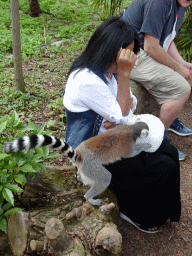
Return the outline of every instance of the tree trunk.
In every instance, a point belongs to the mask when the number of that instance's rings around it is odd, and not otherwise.
[[[14,64],[14,68],[15,82],[16,90],[20,90],[21,92],[25,92],[25,86],[22,69],[22,62],[21,51],[20,32],[19,11],[19,5],[18,0],[11,0],[11,7],[12,25],[12,32],[13,48]]]
[[[29,4],[30,14],[31,17],[39,17],[40,15],[40,6],[38,0],[29,0]]]

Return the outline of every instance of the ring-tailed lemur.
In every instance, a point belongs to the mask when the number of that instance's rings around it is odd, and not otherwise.
[[[104,133],[91,138],[81,143],[75,150],[65,142],[53,136],[41,135],[36,135],[26,136],[14,141],[7,142],[4,146],[3,151],[6,153],[19,151],[37,147],[48,146],[52,147],[54,149],[58,150],[69,158],[73,164],[77,167],[77,178],[86,185],[91,186],[84,196],[89,203],[93,205],[100,205],[102,200],[92,198],[100,194],[109,186],[111,179],[111,173],[103,166],[118,160],[132,156],[133,152],[138,150],[141,151],[141,147],[137,148],[135,144],[137,139],[148,136],[149,126],[144,122],[137,122],[132,125],[118,125],[114,128],[108,130]],[[148,148],[151,146],[149,145],[142,145],[142,147]]]

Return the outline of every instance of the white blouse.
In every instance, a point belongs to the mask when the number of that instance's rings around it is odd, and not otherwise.
[[[103,123],[107,120],[116,124],[122,124],[127,123],[136,108],[137,100],[130,90],[131,96],[133,100],[133,108],[129,112],[128,116],[123,116],[119,103],[117,101],[117,95],[118,85],[116,80],[113,75],[111,80],[106,77],[108,82],[106,85],[103,80],[91,71],[87,69],[83,70],[78,72],[76,71],[72,72],[69,77],[65,88],[65,92],[63,100],[64,105],[69,111],[74,112],[82,112],[87,111],[91,109],[98,114],[103,117]],[[100,128],[99,134],[105,132],[106,130],[102,125]]]

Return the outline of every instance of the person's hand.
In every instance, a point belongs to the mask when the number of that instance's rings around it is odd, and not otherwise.
[[[185,61],[183,65],[191,71],[192,71],[192,63],[186,62]]]
[[[122,47],[118,53],[116,62],[117,64],[117,73],[122,75],[125,76],[130,76],[130,74],[134,66],[137,59],[137,57],[133,52],[128,49],[122,49]]]
[[[116,126],[118,125],[112,122],[106,121],[103,123],[102,122],[102,126],[104,126],[107,130],[115,127]]]
[[[183,65],[181,65],[179,71],[178,69],[178,73],[184,77],[185,79],[190,80],[192,79],[192,74],[191,70]]]
[[[186,80],[188,81],[190,86],[192,87],[192,68],[190,69],[190,73],[191,75],[189,79]]]

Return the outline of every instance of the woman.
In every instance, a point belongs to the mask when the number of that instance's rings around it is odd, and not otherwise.
[[[130,89],[130,77],[131,71],[135,64],[136,59],[136,55],[139,49],[139,44],[135,32],[129,24],[117,17],[111,17],[102,23],[91,37],[86,48],[83,52],[73,63],[69,71],[64,97],[64,103],[67,119],[66,138],[66,142],[75,148],[83,141],[91,137],[104,132],[118,124],[126,123],[131,118],[132,114],[136,107],[137,101]],[[180,175],[178,153],[175,147],[164,141],[157,151],[153,153],[142,152],[137,156],[119,161],[105,167],[112,173],[112,178],[110,188],[116,195],[120,209],[120,216],[139,229],[148,233],[156,233],[161,225],[165,223],[168,218],[174,221],[179,221],[181,212],[180,195]],[[113,74],[117,74],[117,80]]]

